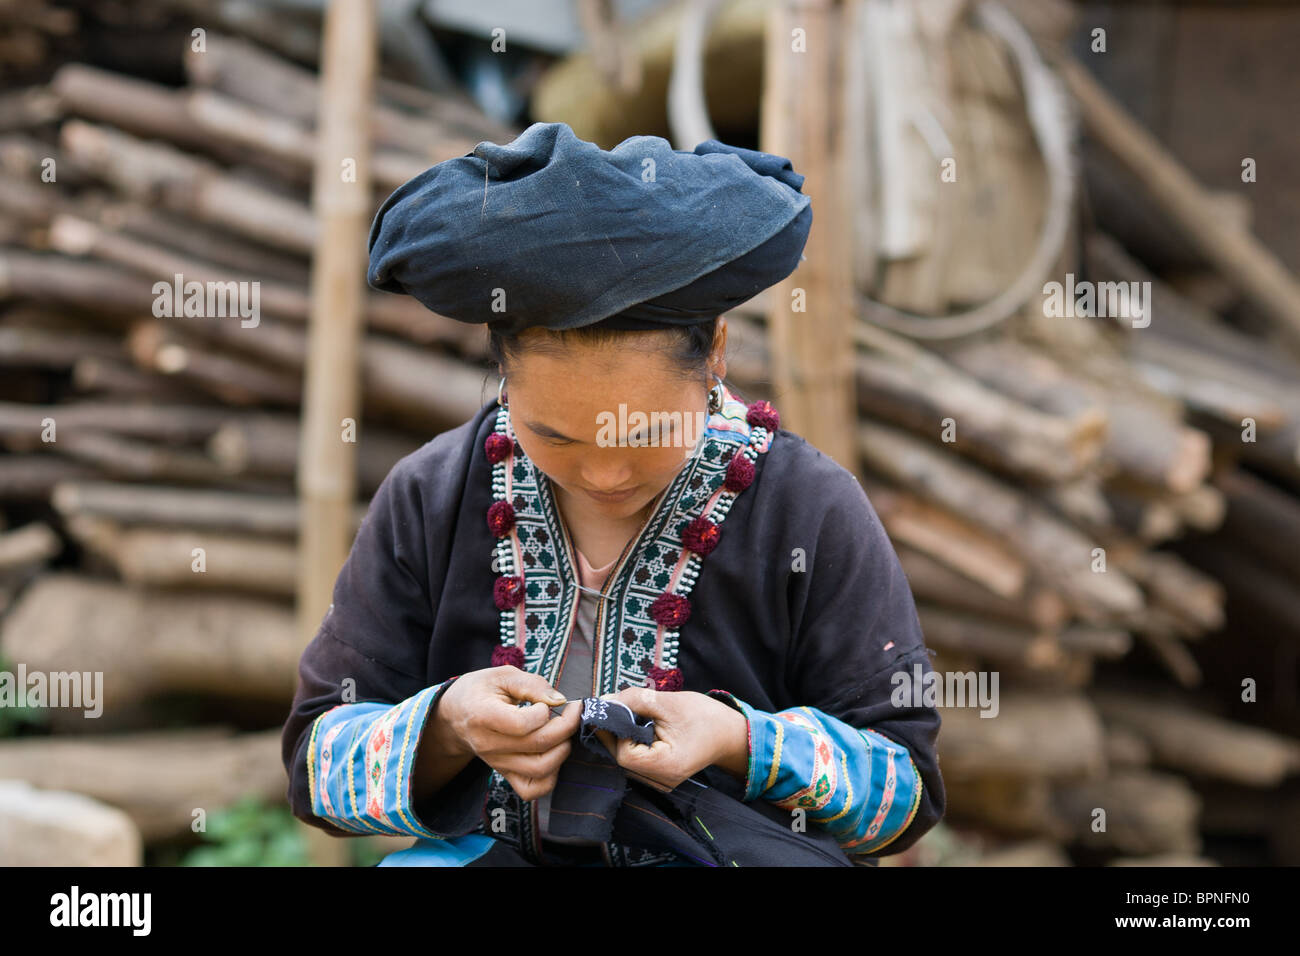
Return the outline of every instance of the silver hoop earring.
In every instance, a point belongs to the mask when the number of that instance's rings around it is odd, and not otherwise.
[[[721,411],[723,403],[722,381],[715,373],[713,377],[717,383],[709,391],[709,413],[715,414]]]
[[[503,375],[500,380],[498,389],[497,404],[502,407],[508,409],[508,399],[503,402],[503,391],[506,379]]]

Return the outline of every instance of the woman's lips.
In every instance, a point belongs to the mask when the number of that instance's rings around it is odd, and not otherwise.
[[[593,491],[586,491],[587,494],[599,501],[609,503],[617,503],[628,499],[636,492],[637,488],[632,488],[620,493],[614,494],[606,494]]]

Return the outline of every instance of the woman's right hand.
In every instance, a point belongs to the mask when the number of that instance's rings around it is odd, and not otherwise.
[[[570,702],[560,715],[553,715],[549,706],[556,706],[564,697],[542,677],[507,664],[470,672],[458,677],[441,697],[436,712],[447,733],[447,744],[463,754],[477,757],[502,774],[523,801],[537,800],[555,787],[560,767],[572,749],[570,740],[579,728],[580,702]],[[518,706],[519,701],[534,701],[527,706]]]

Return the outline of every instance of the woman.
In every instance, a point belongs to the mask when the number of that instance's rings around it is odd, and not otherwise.
[[[664,793],[701,784],[812,830],[856,863],[908,848],[942,817],[945,795],[934,749],[940,721],[935,709],[891,703],[895,674],[930,670],[911,592],[875,512],[852,474],[785,428],[770,403],[744,401],[725,384],[726,311],[794,272],[807,236],[812,210],[787,159],[709,141],[686,154],[656,137],[632,137],[608,153],[578,139],[565,124],[536,124],[507,146],[484,143],[402,185],[381,207],[370,234],[372,286],[411,294],[439,314],[487,325],[500,379],[496,401],[396,464],[377,492],[334,589],[334,601],[300,663],[300,682],[282,740],[291,806],[298,817],[333,834],[407,834],[421,839],[383,862],[388,865],[686,865],[694,854],[611,840],[563,782],[579,761],[580,700],[604,697],[654,726],[650,744],[597,732],[626,777]]]

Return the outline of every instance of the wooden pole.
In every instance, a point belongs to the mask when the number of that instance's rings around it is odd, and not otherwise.
[[[313,197],[318,234],[312,262],[311,301],[298,478],[300,505],[297,622],[300,640],[304,647],[314,636],[330,604],[334,581],[346,558],[354,536],[351,515],[356,492],[355,444],[343,440],[344,419],[358,420],[360,407],[360,360],[366,263],[365,252],[371,206],[368,132],[376,61],[376,23],[372,0],[333,0],[325,9]],[[310,830],[310,844],[315,862],[344,863],[345,845],[318,830]]]
[[[782,422],[857,476],[862,473],[853,440],[855,420],[853,313],[850,264],[853,251],[844,210],[844,151],[841,136],[845,66],[854,51],[843,49],[845,11],[839,0],[783,0],[772,7],[767,26],[761,127],[762,150],[790,158],[795,170],[806,176],[802,191],[812,198],[813,222],[803,262],[790,277],[772,288],[769,332],[775,403],[782,414]]]
[[[1230,218],[1223,216],[1219,204],[1154,137],[1130,117],[1080,63],[1068,59],[1060,66],[1090,132],[1137,178],[1168,217],[1229,282],[1274,320],[1281,333],[1300,352],[1300,285],[1282,261]]]

